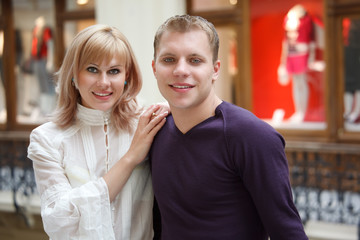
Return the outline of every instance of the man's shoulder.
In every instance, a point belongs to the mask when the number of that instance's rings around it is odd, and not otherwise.
[[[228,137],[245,138],[252,138],[256,139],[260,136],[268,135],[268,136],[272,135],[273,136],[278,134],[274,128],[267,123],[256,116],[251,112],[243,108],[227,102],[223,102],[218,110],[220,110],[224,120],[224,129]]]
[[[247,123],[262,121],[251,112],[248,110],[241,107],[228,102],[223,101],[219,106],[217,110],[218,111],[223,115],[224,121],[228,124],[233,124],[237,125],[240,123],[244,124]]]

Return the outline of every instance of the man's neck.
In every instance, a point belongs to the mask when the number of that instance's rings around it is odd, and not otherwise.
[[[211,117],[215,115],[215,110],[218,105],[221,104],[222,100],[220,99],[216,96],[216,97],[199,106],[195,108],[187,108],[183,109],[179,108],[171,108],[172,115],[174,119],[175,124],[180,131],[184,134],[198,124]]]

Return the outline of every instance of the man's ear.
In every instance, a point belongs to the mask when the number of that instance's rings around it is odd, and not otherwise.
[[[213,78],[213,82],[214,82],[218,79],[220,72],[220,60],[218,60],[214,63],[214,67],[213,65],[214,69]]]

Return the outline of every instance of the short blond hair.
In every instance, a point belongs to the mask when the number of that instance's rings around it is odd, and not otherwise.
[[[124,92],[120,98],[115,104],[112,109],[111,119],[118,130],[126,130],[133,133],[134,127],[133,121],[137,118],[139,114],[138,105],[135,98],[141,89],[142,85],[142,79],[140,70],[136,59],[130,44],[125,36],[117,29],[113,27],[105,25],[97,24],[84,29],[76,35],[67,51],[62,64],[59,70],[55,75],[57,85],[56,90],[58,97],[57,105],[53,117],[53,121],[61,127],[68,127],[74,123],[77,109],[77,104],[81,96],[78,90],[72,84],[73,80],[77,86],[76,81],[79,71],[86,65],[92,62],[101,62],[104,60],[111,60],[114,56],[124,60],[127,75],[126,76],[127,83],[124,88]]]
[[[181,15],[176,15],[171,17],[164,22],[158,29],[155,35],[154,42],[154,60],[156,60],[156,56],[162,35],[167,31],[178,32],[187,32],[191,30],[197,29],[201,29],[207,34],[209,41],[210,46],[213,52],[213,62],[218,61],[219,43],[219,38],[216,30],[213,24],[205,19],[199,16]]]

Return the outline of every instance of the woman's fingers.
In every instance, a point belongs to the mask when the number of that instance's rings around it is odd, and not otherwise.
[[[149,128],[151,129],[157,124],[162,121],[160,120],[164,118],[168,115],[168,113],[167,108],[164,108],[160,105],[152,105],[142,113],[139,120],[139,124],[145,127],[145,125],[149,125],[150,124]]]
[[[163,103],[159,103],[155,105],[150,106],[142,115],[144,115],[149,116],[147,115],[151,114],[151,118],[155,118],[154,117],[163,113],[167,113],[167,115],[170,111],[170,108],[168,104],[165,102]]]
[[[149,135],[151,135],[152,138],[154,138],[158,131],[162,128],[166,121],[166,117],[162,118],[161,118],[160,122],[157,124],[150,130]]]
[[[161,128],[165,124],[168,113],[164,112],[160,114],[153,117],[153,113],[159,108],[156,106],[150,106],[140,117],[139,122],[136,130],[128,153],[132,155],[137,162],[142,161],[146,156],[149,150],[155,135]]]
[[[154,116],[160,107],[156,105],[153,105],[151,106],[144,111],[141,115],[139,120],[139,124],[148,124],[150,121]]]
[[[170,112],[170,107],[168,103],[166,102],[162,102],[155,104],[160,107],[154,112],[156,116],[157,115],[158,115],[164,112]]]
[[[157,105],[154,105],[149,107],[146,111],[142,113],[139,120],[137,129],[135,135],[135,136],[152,141],[152,139],[160,128],[164,125],[166,116],[168,115],[168,112],[166,111],[156,114],[156,111],[161,107]]]
[[[166,121],[166,117],[168,114],[168,112],[163,112],[158,115],[156,114],[152,114],[151,120],[148,125],[147,127],[149,127],[149,134],[151,134],[153,136],[157,135],[156,134],[161,128],[165,123]]]

